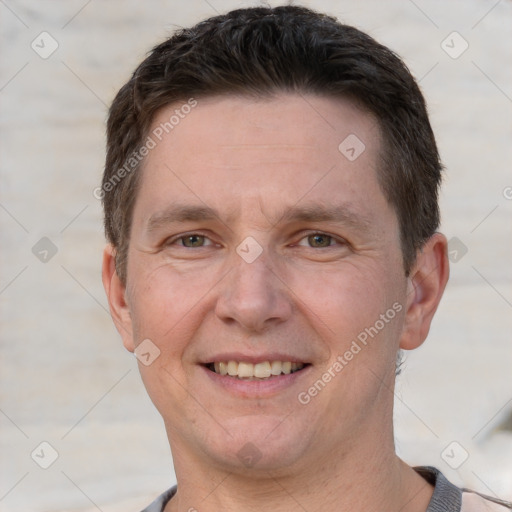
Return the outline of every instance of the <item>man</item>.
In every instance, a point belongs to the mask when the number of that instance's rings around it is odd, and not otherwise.
[[[103,278],[113,318],[127,349],[136,353],[143,381],[166,426],[178,483],[149,506],[145,511],[390,511],[419,512],[504,510],[512,506],[456,488],[435,468],[411,468],[395,455],[392,419],[394,381],[399,352],[416,348],[424,341],[448,279],[447,241],[440,232],[437,198],[442,169],[422,94],[401,59],[360,31],[300,6],[236,10],[181,31],[154,49],[116,96],[109,113],[106,167],[102,187],[108,245],[104,253]]]

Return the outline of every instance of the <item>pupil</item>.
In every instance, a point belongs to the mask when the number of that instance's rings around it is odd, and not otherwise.
[[[185,245],[189,247],[196,247],[201,245],[203,237],[198,235],[191,235],[185,238]]]
[[[310,238],[310,244],[315,247],[325,247],[329,246],[330,242],[330,237],[325,235],[312,235],[308,238]]]

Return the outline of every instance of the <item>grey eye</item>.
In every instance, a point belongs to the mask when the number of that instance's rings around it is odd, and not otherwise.
[[[194,234],[190,235],[189,235],[182,237],[181,236],[182,245],[186,247],[190,247],[191,248],[204,246],[205,244],[206,237],[202,235]]]
[[[321,248],[330,246],[332,242],[332,237],[328,235],[322,234],[312,234],[314,235],[309,235],[307,238],[310,246],[316,248]]]

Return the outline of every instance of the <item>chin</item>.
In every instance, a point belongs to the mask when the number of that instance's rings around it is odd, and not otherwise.
[[[256,415],[235,418],[224,423],[225,430],[217,425],[216,428],[211,427],[208,435],[205,439],[204,451],[219,465],[223,467],[226,471],[256,475],[260,473],[268,478],[268,472],[279,472],[285,469],[289,472],[290,467],[298,460],[303,458],[309,445],[307,433],[298,431],[294,425],[289,423],[289,418],[283,421],[283,417]]]

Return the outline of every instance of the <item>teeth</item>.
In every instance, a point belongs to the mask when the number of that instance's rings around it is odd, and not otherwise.
[[[227,371],[230,376],[237,376],[238,374],[238,363],[234,361],[229,361],[227,364]]]
[[[221,363],[218,363],[219,367],[219,372],[216,373],[220,373],[222,375],[227,375],[228,373],[227,364],[223,362],[219,362]],[[214,370],[217,371],[217,370],[218,369]]]
[[[271,374],[275,376],[279,375],[281,374],[282,364],[280,361],[272,361],[271,364]]]
[[[266,378],[270,377],[271,373],[271,367],[269,362],[265,360],[265,362],[255,364],[254,367],[254,371],[253,373],[254,377],[261,378]]]
[[[213,366],[216,373],[222,375],[228,375],[232,377],[237,377],[241,379],[251,380],[256,379],[266,379],[283,374],[289,374],[302,369],[305,365],[302,363],[293,363],[289,361],[265,361],[254,364],[245,362],[228,361],[226,362],[215,362]]]
[[[250,377],[254,376],[254,365],[251,363],[240,362],[239,364],[238,362],[238,377],[244,378],[245,377]]]

